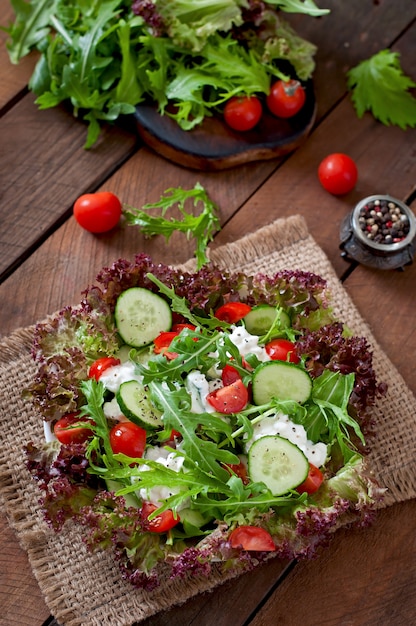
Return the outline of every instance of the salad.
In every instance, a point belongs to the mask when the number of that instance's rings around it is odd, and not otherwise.
[[[365,452],[374,433],[370,408],[387,387],[376,380],[370,348],[364,338],[355,337],[333,315],[325,279],[308,272],[287,269],[270,276],[226,272],[211,264],[192,274],[154,262],[142,253],[132,263],[122,259],[102,271],[77,307],[67,307],[36,329],[33,354],[39,368],[28,392],[44,418],[46,440],[44,445],[26,444],[27,465],[42,490],[42,505],[46,521],[58,533],[69,519],[81,526],[83,539],[91,550],[112,549],[123,576],[137,587],[152,591],[164,577],[209,576],[212,566],[242,572],[273,556],[290,558],[312,557],[342,523],[370,521],[383,492],[365,463]]]

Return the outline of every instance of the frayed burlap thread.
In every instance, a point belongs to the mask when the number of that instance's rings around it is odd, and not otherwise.
[[[216,566],[209,580],[190,577],[186,579],[162,580],[161,586],[152,592],[135,590],[120,578],[120,573],[110,553],[89,553],[82,542],[79,528],[70,522],[59,535],[50,531],[43,520],[40,508],[38,487],[30,477],[24,465],[23,449],[28,440],[41,443],[43,439],[42,421],[21,393],[34,376],[35,368],[30,354],[34,327],[18,330],[0,344],[0,371],[2,390],[0,402],[0,493],[9,522],[27,554],[39,586],[52,613],[62,626],[129,626],[159,612],[202,592],[210,590],[231,577]],[[340,283],[327,257],[308,232],[305,220],[300,215],[285,219],[280,219],[236,242],[211,250],[210,257],[212,262],[226,269],[242,271],[248,274],[263,273],[272,274],[280,269],[298,269],[314,272],[326,278],[332,294],[334,313],[356,333],[367,338],[373,349],[374,364],[379,380],[389,380],[389,394],[373,408],[377,427],[377,438],[368,457],[369,466],[387,491],[384,506],[416,497],[416,400],[400,375],[378,345],[370,329],[361,317],[345,289]],[[182,267],[192,272],[196,265],[192,259]]]

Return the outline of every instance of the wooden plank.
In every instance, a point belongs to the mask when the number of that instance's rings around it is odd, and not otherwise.
[[[33,104],[33,96],[29,94],[0,119],[1,150],[0,155],[0,187],[2,191],[2,202],[0,206],[1,231],[0,238],[0,275],[7,275],[20,260],[25,257],[68,211],[78,195],[85,190],[93,190],[104,180],[134,151],[137,139],[134,133],[123,130],[119,127],[106,128],[98,144],[88,152],[84,148],[86,127],[61,108],[39,112]]]
[[[1,608],[0,623],[5,626],[32,626],[36,624],[40,626],[47,618],[50,612],[32,575],[26,552],[19,547],[14,534],[3,515],[0,515],[0,603]]]
[[[283,624],[287,626],[317,626],[337,626],[342,625],[366,626],[377,624],[381,626],[400,626],[413,623],[416,613],[416,593],[414,583],[416,575],[416,545],[414,529],[414,521],[416,513],[416,501],[410,501],[381,511],[372,527],[363,529],[343,529],[337,532],[329,550],[323,552],[317,560],[299,562],[276,590],[265,605],[250,622],[250,626],[269,626],[273,624]]]
[[[396,126],[385,127],[367,114],[359,120],[349,99],[345,98],[333,112],[321,123],[308,140],[283,166],[278,169],[225,227],[216,239],[215,244],[220,245],[233,240],[242,232],[249,232],[278,218],[300,213],[305,216],[310,232],[329,257],[340,277],[348,267],[339,254],[339,232],[342,221],[362,198],[377,193],[388,193],[394,197],[405,198],[415,189],[416,155],[414,149],[416,138],[416,130],[410,128],[405,132]],[[323,190],[317,178],[317,169],[321,160],[327,155],[334,152],[343,152],[348,154],[356,161],[359,172],[359,178],[355,189],[345,196],[335,197]],[[397,43],[397,49],[403,53],[403,58],[409,59],[416,58],[416,26],[412,27]],[[323,96],[318,90],[317,99],[320,103]]]

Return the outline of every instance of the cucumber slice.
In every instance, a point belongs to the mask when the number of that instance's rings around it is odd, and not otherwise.
[[[123,483],[112,479],[105,479],[106,486],[108,491],[116,493],[118,491],[124,488]],[[126,506],[131,507],[139,508],[140,504],[133,492],[132,493],[128,493],[122,496],[125,500]]]
[[[260,336],[264,335],[269,331],[273,324],[275,324],[276,333],[276,337],[279,330],[282,330],[291,326],[290,318],[288,314],[281,309],[279,310],[274,307],[267,305],[258,305],[251,310],[243,319],[246,329],[250,334]]]
[[[274,398],[281,400],[290,400],[303,403],[309,398],[312,390],[312,380],[306,371],[297,365],[283,361],[267,361],[258,366],[253,374],[252,383],[253,402],[257,405],[267,404]]]
[[[135,347],[141,347],[149,344],[162,332],[170,329],[172,322],[172,314],[168,303],[160,296],[144,288],[138,287],[133,287],[123,292],[119,297],[116,304],[115,313],[115,320],[118,331],[121,337],[126,344]]]
[[[276,435],[277,436],[264,436],[254,442],[250,448],[248,455],[248,467],[251,480],[264,483],[274,496],[280,496],[295,488],[301,484],[306,480],[309,470],[309,464],[307,458],[299,448],[288,440]]]
[[[151,403],[143,386],[137,380],[133,380],[122,383],[116,395],[116,398],[122,412],[130,421],[147,430],[152,430],[163,426],[161,414]]]

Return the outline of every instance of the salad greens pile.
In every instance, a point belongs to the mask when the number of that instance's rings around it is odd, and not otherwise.
[[[41,109],[53,107],[63,102],[70,102],[75,116],[79,116],[89,123],[86,147],[90,147],[97,141],[102,121],[115,121],[120,115],[133,113],[137,104],[148,101],[156,103],[159,113],[171,116],[185,131],[193,128],[235,94],[268,93],[272,77],[286,77],[288,62],[300,80],[310,78],[314,68],[315,46],[298,36],[282,16],[282,12],[299,12],[318,17],[329,11],[318,8],[313,0],[271,0],[265,3],[254,0],[212,0],[195,2],[191,0],[98,0],[92,2],[84,0],[10,0],[16,15],[14,23],[6,29],[11,37],[7,44],[11,61],[15,63],[36,48],[41,55],[28,86],[37,96],[36,102]]]
[[[137,587],[150,590],[159,584],[160,577],[209,576],[213,562],[242,573],[265,559],[269,553],[260,549],[252,551],[231,544],[231,532],[249,526],[271,535],[274,555],[284,558],[312,557],[343,522],[368,523],[383,492],[365,465],[366,439],[374,435],[371,408],[387,387],[377,382],[367,340],[354,336],[333,316],[325,280],[309,272],[283,270],[272,276],[225,272],[214,266],[205,266],[192,275],[154,262],[142,253],[132,262],[121,259],[111,267],[103,269],[78,306],[66,308],[36,329],[33,356],[38,365],[38,374],[27,392],[47,423],[53,423],[62,416],[76,411],[92,435],[83,443],[49,441],[43,445],[27,444],[27,464],[43,492],[42,504],[47,522],[58,533],[69,518],[83,526],[83,538],[90,549],[113,549],[123,576]],[[239,301],[249,306],[268,305],[290,317],[290,326],[280,327],[279,334],[294,342],[301,368],[310,376],[312,392],[305,403],[273,397],[261,407],[250,402],[236,413],[192,409],[192,394],[186,380],[191,371],[208,377],[230,365],[241,374],[245,386],[249,387],[259,362],[254,350],[244,354],[230,339],[231,330],[245,322],[231,324],[213,315],[222,305]],[[284,413],[295,429],[304,428],[311,445],[327,445],[328,454],[322,467],[323,481],[315,492],[291,490],[275,496],[264,482],[246,479],[234,469],[241,466],[246,444],[259,424]],[[162,425],[147,432],[145,454],[138,459],[113,450],[110,433],[114,420],[104,409],[113,397],[104,383],[89,375],[89,368],[97,358],[122,355],[140,378],[152,407],[162,416]],[[174,319],[186,325],[169,346],[170,357],[148,345],[134,348],[124,345],[116,326],[115,311],[120,295],[134,287],[144,288],[168,301]],[[178,519],[166,532],[151,531],[147,523],[168,511]],[[164,492],[146,521],[143,515],[147,493],[155,489]],[[167,459],[180,463],[175,468]]]

